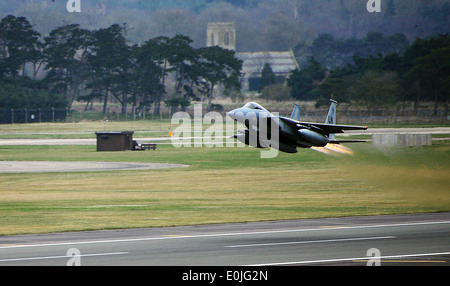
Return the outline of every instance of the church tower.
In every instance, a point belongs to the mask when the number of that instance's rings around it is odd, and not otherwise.
[[[208,23],[207,30],[207,40],[206,47],[214,46],[218,46],[227,49],[235,51],[236,49],[236,30],[234,22],[212,22]]]

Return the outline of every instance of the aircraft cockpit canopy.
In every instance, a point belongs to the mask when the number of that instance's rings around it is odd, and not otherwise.
[[[267,110],[260,105],[260,104],[254,102],[250,102],[246,104],[245,103],[244,108],[246,108],[258,110]]]

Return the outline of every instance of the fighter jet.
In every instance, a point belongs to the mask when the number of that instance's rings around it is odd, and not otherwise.
[[[300,122],[300,107],[296,104],[290,118],[279,116],[275,116],[259,104],[254,102],[250,102],[246,104],[241,108],[235,109],[226,114],[234,120],[245,125],[247,129],[241,131],[232,137],[247,145],[258,148],[264,148],[271,147],[283,152],[290,153],[297,153],[297,147],[302,148],[318,148],[317,150],[330,144],[335,144],[359,142],[366,142],[359,140],[336,140],[335,133],[343,133],[348,130],[367,130],[367,126],[336,125],[336,101],[330,99],[331,103],[324,125],[320,123]]]

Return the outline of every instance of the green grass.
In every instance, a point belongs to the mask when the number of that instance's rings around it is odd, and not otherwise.
[[[0,124],[0,139],[84,139],[91,138],[95,139],[95,132],[100,131],[117,131],[130,130],[135,131],[134,138],[157,137],[168,137],[169,131],[173,131],[179,125],[173,125],[170,120],[138,120],[136,121],[88,121],[72,123],[43,123],[21,124]],[[439,125],[433,124],[395,124],[383,125],[380,124],[376,125],[370,125],[369,128],[410,128],[433,127],[448,127],[450,124],[443,124]],[[351,136],[351,138],[360,139],[366,139],[370,137],[363,135]],[[211,126],[205,124],[203,127],[204,130]],[[448,138],[448,134],[443,136]],[[360,122],[359,125],[365,125]],[[440,135],[432,135],[434,137]]]
[[[95,138],[95,132],[100,131],[117,131],[130,130],[135,131],[135,136],[142,137],[163,137],[168,136],[169,131],[174,129],[174,127],[169,120],[160,120],[148,121],[141,120],[139,121],[122,121],[124,122],[110,121],[81,122],[73,123],[44,123],[22,124],[6,124],[0,125],[0,139],[78,139]]]
[[[356,152],[351,156],[327,156],[311,150],[299,150],[298,154],[280,153],[275,159],[260,159],[260,150],[252,148],[175,148],[171,145],[159,145],[156,151],[128,152],[96,152],[95,146],[0,146],[0,160],[108,161],[113,162],[154,162],[188,164],[190,168],[162,170],[26,174],[0,174],[0,235],[105,229],[150,227],[308,218],[446,211],[450,211],[450,141],[439,141],[428,147],[398,149],[385,152],[374,149],[371,144],[348,145]]]

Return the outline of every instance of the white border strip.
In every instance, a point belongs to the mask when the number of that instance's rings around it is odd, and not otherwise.
[[[433,256],[446,255],[450,255],[450,252],[443,252],[439,253],[431,253],[415,254],[393,255],[389,256],[371,257],[348,258],[336,259],[317,260],[307,261],[286,262],[268,263],[264,264],[260,264],[244,265],[247,266],[279,266],[294,265],[309,264],[322,263],[341,262],[357,260],[380,259],[388,259],[397,258],[414,257]]]
[[[56,256],[38,257],[20,258],[0,259],[0,262],[4,262],[23,261],[37,260],[56,259],[63,258],[68,259],[66,258],[71,258],[71,256],[63,255],[65,256]],[[88,254],[78,255],[75,257],[86,257],[103,256],[122,255],[128,254],[128,252],[118,252],[114,253],[108,253]]]
[[[372,237],[358,238],[336,239],[323,240],[309,241],[296,241],[290,242],[274,243],[254,244],[238,245],[224,246],[227,248],[238,248],[251,247],[272,246],[284,245],[303,244],[323,243],[332,242],[337,242],[354,241],[373,240],[386,239],[390,239],[397,238],[394,236],[384,236],[382,237]]]
[[[225,233],[190,235],[185,235],[181,234],[168,236],[169,234],[165,236],[153,237],[132,238],[126,239],[97,240],[89,241],[79,241],[56,243],[30,244],[28,245],[16,245],[0,246],[0,250],[2,249],[25,248],[54,246],[77,245],[92,244],[113,243],[136,242],[142,241],[163,240],[175,239],[198,238],[215,237],[236,236],[255,235],[264,234],[287,233],[317,231],[342,230],[349,229],[358,229],[371,228],[390,227],[407,226],[426,225],[449,224],[450,221],[437,221],[433,222],[423,222],[409,223],[391,224],[371,225],[349,226],[338,226],[329,228],[295,229],[249,232]],[[0,241],[1,243],[1,236]]]

